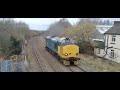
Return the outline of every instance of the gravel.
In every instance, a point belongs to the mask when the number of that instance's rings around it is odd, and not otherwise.
[[[88,65],[81,63],[80,63],[79,67],[80,67],[87,72],[99,72],[94,68],[93,68]]]

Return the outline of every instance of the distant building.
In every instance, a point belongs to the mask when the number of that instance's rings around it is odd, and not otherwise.
[[[92,42],[95,42],[97,44],[95,48],[94,49],[94,54],[100,57],[104,57],[105,53],[105,49],[104,51],[105,46],[105,42],[102,40],[97,40],[97,39]]]

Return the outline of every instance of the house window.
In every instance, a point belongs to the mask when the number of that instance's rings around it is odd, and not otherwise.
[[[110,58],[114,58],[114,50],[111,50]]]
[[[116,36],[114,35],[112,35],[112,42],[115,42],[116,40]]]
[[[98,49],[98,54],[100,54],[100,49]]]

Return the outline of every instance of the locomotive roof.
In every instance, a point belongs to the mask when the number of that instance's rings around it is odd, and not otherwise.
[[[52,36],[48,36],[45,38],[58,38],[60,37]]]
[[[59,38],[59,42],[60,42],[65,39],[67,38],[63,37],[61,38]]]
[[[51,39],[51,40],[60,42],[68,37],[63,37],[59,38],[59,37],[48,36],[45,38]]]
[[[53,36],[48,36],[45,38],[51,38]]]
[[[59,39],[59,37],[55,37],[51,38],[51,40],[58,41]]]

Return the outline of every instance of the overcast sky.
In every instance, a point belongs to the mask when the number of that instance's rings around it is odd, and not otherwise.
[[[28,24],[30,28],[30,29],[39,30],[47,29],[51,23],[53,23],[60,20],[62,18],[15,18],[16,21],[22,21]],[[75,24],[78,20],[78,18],[67,18],[68,20],[71,24]],[[111,21],[119,20],[120,22],[120,18],[100,18],[104,20],[109,19]]]

